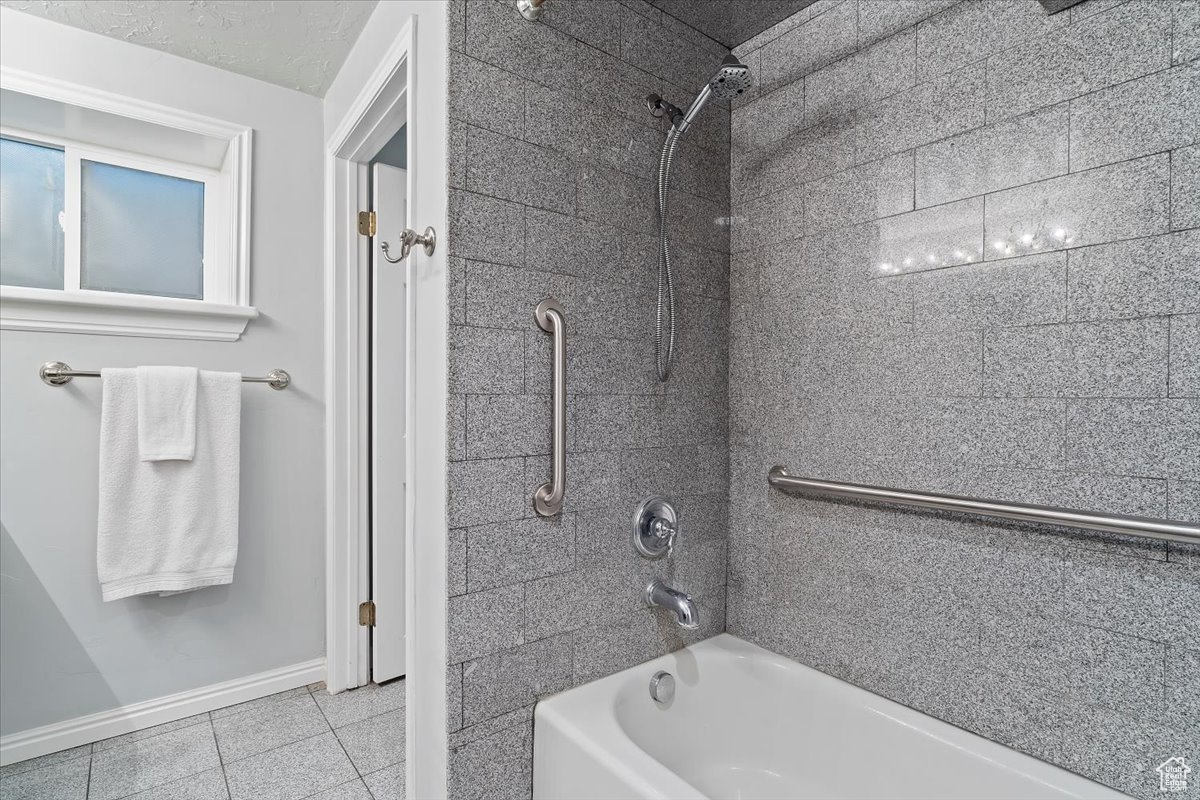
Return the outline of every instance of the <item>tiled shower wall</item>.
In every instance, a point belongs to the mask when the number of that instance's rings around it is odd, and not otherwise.
[[[732,112],[730,365],[731,515],[728,627],[731,632],[854,683],[1137,796],[1159,796],[1156,766],[1173,755],[1200,761],[1200,556],[1195,549],[784,496],[766,487],[767,470],[776,463],[808,476],[1184,520],[1200,520],[1200,84],[1200,6],[1193,0],[1092,0],[1050,17],[1035,0],[821,1],[736,50],[756,72],[759,88]]]
[[[675,374],[667,385],[655,380],[653,330],[657,243],[652,180],[665,127],[646,110],[644,95],[656,91],[681,106],[687,103],[728,51],[635,0],[552,0],[540,24],[521,19],[512,0],[460,0],[450,5],[451,254],[449,576],[450,797],[528,798],[531,790],[532,707],[537,698],[603,676],[724,630],[728,472],[727,407],[729,108],[713,105],[680,148],[674,199],[680,326]],[[548,294],[563,302],[568,333],[568,481],[565,513],[552,520],[534,516],[531,496],[550,473],[550,338],[534,324],[533,307]],[[684,536],[674,558],[654,565],[634,557],[629,528],[635,504],[650,493],[677,499]],[[653,570],[697,598],[703,628],[686,636],[665,614],[644,609],[640,594]]]

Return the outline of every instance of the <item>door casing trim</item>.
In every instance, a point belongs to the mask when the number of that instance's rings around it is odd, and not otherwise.
[[[417,38],[418,16],[409,16],[326,143],[325,343],[326,349],[326,589],[327,684],[332,693],[365,683],[369,661],[366,630],[357,624],[357,608],[368,586],[369,393],[366,380],[369,368],[369,238],[357,234],[356,213],[367,207],[367,160],[408,120],[408,228],[447,230],[447,93],[448,23],[443,5],[430,3],[430,14],[420,13],[421,37]],[[447,421],[448,362],[447,249],[442,242],[431,257],[415,248],[408,265],[409,356],[406,369],[407,423],[405,514],[408,649],[406,655],[406,782],[411,796],[441,800],[447,793],[446,660]]]

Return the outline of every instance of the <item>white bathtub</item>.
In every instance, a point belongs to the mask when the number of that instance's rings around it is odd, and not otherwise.
[[[753,800],[803,800],[807,798],[1021,799],[1026,798],[1125,798],[1123,794],[843,682],[726,634],[542,701],[535,710],[534,749],[534,800]],[[649,697],[649,679],[661,669],[675,675],[675,700],[663,707]]]

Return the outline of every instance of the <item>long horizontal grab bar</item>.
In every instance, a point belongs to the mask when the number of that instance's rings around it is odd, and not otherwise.
[[[101,377],[101,372],[97,370],[76,370],[62,362],[54,361],[43,364],[39,371],[39,376],[44,383],[54,386],[59,386],[67,384],[75,377],[83,377],[90,378]],[[290,374],[282,369],[273,369],[265,376],[242,376],[242,382],[255,383],[265,383],[277,390],[287,389],[291,381]]]
[[[1170,541],[1200,543],[1200,526],[1177,521],[1125,515],[1106,514],[1042,505],[1002,502],[957,495],[915,492],[867,485],[798,477],[791,475],[780,465],[769,470],[768,483],[777,489],[815,495],[839,497],[900,505],[953,511],[1089,530],[1103,531]]]

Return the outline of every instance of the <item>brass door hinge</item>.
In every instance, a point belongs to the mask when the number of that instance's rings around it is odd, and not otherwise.
[[[358,214],[358,230],[359,234],[370,237],[376,235],[376,215],[374,211],[360,211]]]
[[[359,605],[359,622],[360,626],[375,626],[376,622],[376,608],[373,602],[364,602]]]

